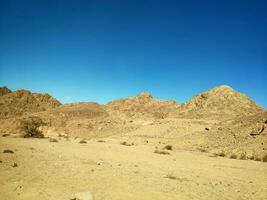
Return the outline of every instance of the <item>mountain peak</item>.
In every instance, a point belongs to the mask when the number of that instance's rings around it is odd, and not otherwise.
[[[141,92],[137,97],[137,98],[148,99],[152,99],[153,97],[150,93],[146,92]]]
[[[262,109],[258,106],[250,99],[245,95],[241,93],[226,85],[221,86],[217,87],[199,94],[191,99],[183,106],[185,111],[194,112],[203,115],[219,114],[234,115],[247,115],[256,112]]]

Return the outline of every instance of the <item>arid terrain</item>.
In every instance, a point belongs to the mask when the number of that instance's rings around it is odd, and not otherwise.
[[[67,104],[63,104],[48,94],[39,94],[24,90],[12,91],[5,87],[0,88],[0,187],[1,199],[5,200],[16,199],[45,200],[84,199],[106,200],[137,199],[158,199],[187,200],[192,199],[267,200],[267,111],[259,106],[245,95],[228,86],[220,86],[197,95],[184,104],[171,100],[158,100],[148,93],[144,92],[136,96],[112,101],[104,105],[93,102],[86,102]],[[90,191],[92,198],[86,197],[80,198],[74,194]]]

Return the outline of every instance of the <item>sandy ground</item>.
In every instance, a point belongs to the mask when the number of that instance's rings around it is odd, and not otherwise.
[[[218,199],[241,200],[249,199],[260,200],[267,199],[267,163],[248,160],[237,160],[220,157],[213,157],[207,153],[176,150],[170,151],[170,155],[162,155],[153,153],[156,147],[152,145],[138,144],[131,146],[120,145],[121,140],[107,139],[104,144],[91,139],[87,144],[79,144],[80,139],[61,140],[57,143],[53,143],[45,139],[0,138],[0,192],[2,200],[18,199],[37,200],[63,200],[71,199],[72,195],[78,192],[90,191],[95,200],[154,199],[176,200],[203,199]],[[2,153],[6,149],[14,150],[14,154]],[[13,167],[14,161],[19,166]]]

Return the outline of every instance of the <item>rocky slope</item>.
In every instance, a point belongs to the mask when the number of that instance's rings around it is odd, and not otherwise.
[[[186,104],[182,105],[179,112],[182,116],[192,118],[190,117],[197,118],[231,118],[239,116],[245,116],[252,115],[263,110],[262,108],[257,105],[250,99],[245,95],[236,91],[230,87],[223,85],[202,93],[196,96],[189,100]]]
[[[38,112],[46,110],[53,108],[55,108],[61,104],[59,101],[47,94],[30,93],[32,92],[25,90],[19,90],[12,92],[8,92],[11,91],[7,89],[3,89],[1,93],[5,95],[0,96],[0,118],[6,118],[19,116],[26,115],[26,114]]]
[[[127,115],[130,116],[137,115],[139,114],[147,116],[159,118],[163,118],[167,117],[170,113],[176,110],[180,107],[180,104],[173,100],[159,100],[152,97],[149,93],[145,92],[142,92],[144,93],[140,93],[138,96],[127,98],[125,98],[109,102],[106,106],[108,110],[118,111],[129,114]]]

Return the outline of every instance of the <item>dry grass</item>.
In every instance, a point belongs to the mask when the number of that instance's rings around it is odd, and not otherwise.
[[[170,153],[166,151],[162,150],[159,150],[157,149],[153,152],[155,153],[165,155],[170,155]]]

